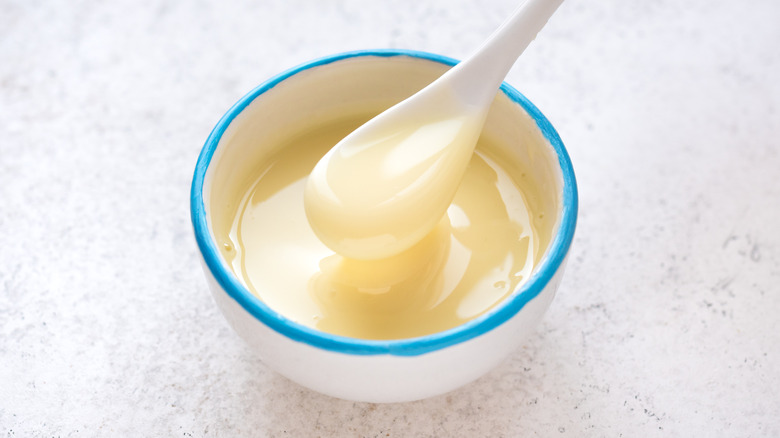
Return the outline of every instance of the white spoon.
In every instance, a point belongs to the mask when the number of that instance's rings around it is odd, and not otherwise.
[[[433,229],[446,213],[472,154],[491,104],[504,78],[516,60],[541,29],[563,0],[528,0],[472,55],[416,94],[380,114],[344,138],[317,163],[308,179],[304,195],[306,214],[314,232],[327,247],[346,257],[361,259],[378,259],[392,256],[412,247]]]

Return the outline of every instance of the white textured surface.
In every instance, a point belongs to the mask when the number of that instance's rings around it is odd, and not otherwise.
[[[234,101],[270,75],[311,58],[357,48],[392,47],[420,49],[463,58],[514,8],[516,1],[238,1],[225,5],[215,1],[7,1],[0,3],[0,433],[9,436],[643,436],[780,436],[780,176],[780,48],[780,2],[568,0],[508,78],[547,114],[569,148],[579,178],[582,212],[568,270],[550,312],[526,346],[488,376],[451,394],[410,404],[374,405],[339,401],[305,390],[268,371],[229,328],[214,306],[199,268],[188,217],[188,188],[196,156],[211,127]]]

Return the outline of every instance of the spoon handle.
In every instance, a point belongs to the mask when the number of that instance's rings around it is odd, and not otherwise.
[[[451,90],[456,90],[463,103],[488,108],[503,80],[517,59],[534,39],[563,1],[564,0],[527,0],[489,37],[487,41],[468,58],[442,76],[440,80],[450,82]]]

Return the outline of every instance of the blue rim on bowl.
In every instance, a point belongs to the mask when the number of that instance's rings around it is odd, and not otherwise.
[[[208,268],[221,287],[248,312],[264,324],[288,338],[316,347],[344,354],[414,356],[439,350],[474,338],[495,328],[508,320],[541,292],[562,264],[572,242],[577,219],[578,199],[575,176],[569,156],[558,134],[542,113],[518,91],[506,83],[502,84],[501,91],[525,110],[535,121],[540,130],[556,152],[563,176],[562,210],[559,227],[546,253],[535,272],[519,289],[484,315],[449,330],[416,338],[384,341],[358,339],[324,333],[297,323],[277,313],[244,287],[220,255],[207,223],[203,194],[203,182],[212,157],[223,134],[234,118],[256,98],[286,79],[308,69],[350,58],[372,56],[383,57],[406,56],[432,61],[451,66],[457,63],[455,59],[426,52],[388,49],[345,52],[318,59],[292,68],[273,77],[248,93],[229,109],[210,133],[198,158],[191,188],[191,217],[197,243]]]

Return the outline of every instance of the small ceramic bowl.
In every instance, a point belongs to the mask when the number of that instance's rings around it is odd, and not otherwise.
[[[563,273],[566,258],[574,233],[577,211],[577,191],[574,173],[567,153],[556,131],[536,107],[512,87],[504,83],[492,106],[484,130],[506,146],[505,154],[530,165],[530,178],[556,195],[544,200],[546,211],[556,212],[555,223],[545,253],[530,279],[486,314],[454,328],[431,335],[409,339],[382,341],[357,339],[328,334],[303,326],[275,312],[243,286],[220,254],[211,227],[211,202],[239,189],[254,167],[271,153],[266,146],[306,123],[326,123],[331,118],[378,106],[387,107],[411,95],[455,64],[456,60],[428,53],[399,50],[378,50],[343,53],[312,61],[277,75],[245,95],[222,117],[208,138],[197,161],[191,192],[191,217],[207,280],[217,305],[236,332],[251,345],[265,364],[279,373],[304,386],[335,397],[357,401],[380,402],[410,401],[448,392],[482,376],[513,352],[534,328],[552,300]]]

